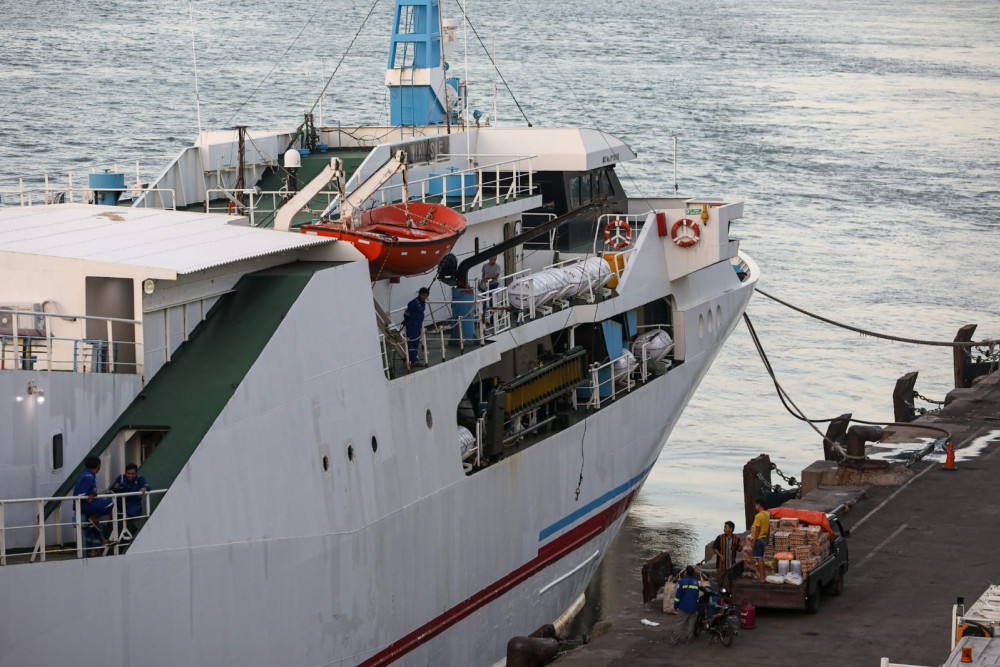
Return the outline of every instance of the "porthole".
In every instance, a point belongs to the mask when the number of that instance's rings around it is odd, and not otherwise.
[[[704,316],[701,314],[699,314],[698,323],[698,332],[699,338],[703,337],[704,333]]]
[[[432,414],[430,409],[429,408],[426,412],[426,422],[428,429],[432,429],[433,427],[433,419]]]
[[[352,462],[353,462],[354,458],[354,449],[352,444],[349,444],[347,448],[347,452],[348,460]]]
[[[371,438],[371,446],[373,453],[377,452],[378,446],[377,438],[373,435]]]
[[[325,455],[322,458],[322,467],[324,472],[328,472],[330,467],[330,461],[329,456]]]
[[[714,331],[714,317],[713,313],[711,309],[709,309],[708,314],[708,331],[710,332]]]
[[[721,306],[717,306],[716,311],[716,316],[717,326],[721,328],[723,325],[722,311]]]

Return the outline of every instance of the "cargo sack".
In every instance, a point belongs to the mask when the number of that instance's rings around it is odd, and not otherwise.
[[[663,608],[663,612],[671,614],[676,614],[677,612],[673,606],[674,600],[676,596],[676,592],[678,587],[678,581],[670,577],[665,583],[664,587]]]

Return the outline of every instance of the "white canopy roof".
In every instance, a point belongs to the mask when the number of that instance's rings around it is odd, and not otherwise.
[[[41,206],[0,208],[0,251],[158,269],[181,275],[257,257],[335,242],[330,238],[228,224],[241,218],[231,216],[185,211],[76,204],[58,204]]]

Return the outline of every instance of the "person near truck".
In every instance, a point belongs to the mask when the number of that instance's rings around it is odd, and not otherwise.
[[[723,533],[716,538],[713,544],[713,550],[716,556],[716,566],[718,573],[718,579],[720,583],[724,585],[725,577],[726,573],[735,565],[738,552],[742,545],[741,544],[738,536],[734,534],[735,526],[734,522],[730,521],[725,521]]]
[[[750,538],[753,548],[753,556],[755,561],[758,577],[761,582],[765,582],[764,554],[770,529],[770,515],[764,507],[762,500],[759,498],[755,500],[755,508],[757,512],[755,516]]]
[[[678,584],[673,605],[677,615],[670,644],[676,646],[682,639],[687,645],[692,639],[697,618],[699,591],[699,584],[693,566],[688,565],[683,572]]]

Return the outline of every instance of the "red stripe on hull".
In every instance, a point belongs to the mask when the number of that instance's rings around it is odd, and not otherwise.
[[[614,503],[601,512],[540,548],[536,557],[409,634],[396,641],[374,656],[361,663],[361,667],[371,667],[390,664],[438,635],[453,625],[514,588],[541,570],[564,557],[606,530],[614,521],[627,511],[638,490],[638,485],[622,499]]]

